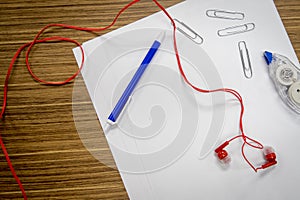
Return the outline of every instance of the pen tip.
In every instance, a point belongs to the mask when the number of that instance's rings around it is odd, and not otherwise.
[[[103,129],[104,134],[106,134],[109,129],[110,125],[109,123],[106,123]]]
[[[165,31],[162,31],[162,33],[161,31],[157,37],[157,39],[160,43],[161,42],[164,40],[165,36]]]

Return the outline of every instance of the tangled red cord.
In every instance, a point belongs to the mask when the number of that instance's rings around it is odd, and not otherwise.
[[[4,87],[3,102],[2,109],[0,115],[0,119],[4,120],[3,119],[5,111],[7,104],[7,99],[8,85],[12,70],[16,61],[23,50],[27,48],[25,59],[26,65],[29,72],[33,78],[37,81],[47,85],[63,85],[72,81],[80,72],[83,66],[84,62],[84,51],[80,43],[75,40],[69,38],[56,36],[39,39],[44,32],[48,29],[52,27],[57,27],[82,31],[95,32],[99,32],[107,29],[113,26],[116,22],[119,17],[123,12],[136,3],[141,0],[133,0],[122,8],[117,14],[110,25],[102,28],[89,28],[74,26],[63,24],[50,24],[41,29],[34,38],[33,41],[27,43],[23,45],[18,49],[13,57],[9,66],[5,80]],[[41,43],[49,42],[51,41],[61,41],[70,42],[75,44],[80,47],[81,53],[82,54],[81,63],[79,69],[70,77],[63,81],[52,82],[41,79],[33,73],[29,62],[29,58],[30,52],[34,45]],[[187,84],[195,90],[202,93],[223,92],[229,93],[236,97],[240,104],[241,108],[239,122],[239,126],[241,134],[232,138],[227,142],[230,142],[238,138],[242,138],[243,142],[241,149],[243,157],[253,170],[257,171],[257,170],[261,168],[255,168],[247,158],[244,152],[245,145],[259,149],[263,149],[263,145],[257,141],[246,136],[243,129],[243,121],[244,107],[243,100],[240,94],[236,91],[232,89],[227,88],[223,88],[211,90],[207,90],[199,88],[195,86],[190,82],[186,76],[181,63],[176,40],[176,28],[174,20],[166,10],[157,0],[152,0],[164,13],[168,17],[172,24],[173,28],[173,36],[174,50],[178,66],[179,71],[182,77]],[[11,172],[14,178],[18,184],[21,191],[24,199],[27,199],[26,193],[23,186],[14,169],[9,156],[2,139],[1,134],[0,135],[0,144]]]

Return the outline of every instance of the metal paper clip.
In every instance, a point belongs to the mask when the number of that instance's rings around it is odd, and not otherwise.
[[[177,19],[174,19],[176,27],[176,29],[186,36],[187,37],[189,38],[197,44],[202,44],[203,42],[203,38],[198,34],[191,28],[189,26],[182,22]]]
[[[206,11],[206,15],[209,17],[216,18],[226,19],[235,20],[243,20],[245,16],[244,13],[233,11],[220,10],[214,9],[210,9]]]
[[[254,30],[255,28],[255,24],[253,23],[248,23],[244,24],[230,27],[224,29],[218,30],[217,34],[221,37],[226,36],[237,34],[238,34]]]
[[[242,64],[245,77],[249,79],[252,78],[253,72],[252,74],[252,69],[250,59],[249,52],[247,48],[246,43],[245,41],[240,41],[239,43],[238,41],[238,46],[240,54]]]

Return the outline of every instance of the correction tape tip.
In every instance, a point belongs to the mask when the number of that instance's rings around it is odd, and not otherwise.
[[[268,65],[272,62],[273,56],[271,52],[265,51],[264,54],[265,59]]]

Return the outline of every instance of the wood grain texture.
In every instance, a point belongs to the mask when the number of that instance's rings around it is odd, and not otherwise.
[[[78,110],[78,114],[85,123],[84,127],[87,133],[99,131],[95,125],[97,118],[91,102],[87,96],[84,84],[81,79],[76,80],[76,91],[73,83],[58,87],[46,86],[33,81],[26,69],[24,62],[24,54],[23,52],[15,66],[9,85],[8,105],[4,122],[0,123],[0,131],[16,171],[25,187],[29,199],[129,199],[117,170],[106,165],[114,166],[110,151],[100,130],[99,137],[103,138],[100,148],[94,150],[103,155],[104,163],[100,162],[91,155],[83,145],[77,132],[78,128],[74,122],[74,109]],[[0,76],[1,98],[4,80],[10,60],[19,46],[32,40],[35,34],[44,26],[50,23],[61,23],[89,27],[97,27],[109,24],[117,12],[129,1],[127,0],[26,0],[1,0],[0,5]],[[30,61],[36,74],[47,80],[63,80],[71,75],[77,68],[71,49],[73,45],[65,43],[40,44],[33,49]],[[276,0],[275,2],[299,59],[300,57],[300,0]],[[12,177],[2,152],[0,150],[0,199],[21,199],[21,193],[15,181]],[[151,1],[145,0],[131,8],[122,15],[116,25],[107,31],[116,29],[158,11]],[[74,38],[81,42],[94,38],[97,34],[61,29],[48,30],[44,36],[57,35]],[[180,0],[163,0],[162,4],[167,7],[180,2]],[[75,99],[74,93],[79,92]]]

